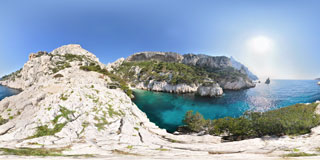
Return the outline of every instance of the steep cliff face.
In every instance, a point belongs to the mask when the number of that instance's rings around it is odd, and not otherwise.
[[[115,72],[116,73],[123,77],[136,88],[167,92],[182,93],[195,92],[202,91],[202,89],[197,89],[203,84],[209,82],[214,85],[208,88],[212,90],[219,90],[215,96],[219,96],[223,94],[220,91],[221,87],[224,89],[237,90],[256,86],[248,77],[245,71],[234,68],[230,59],[224,56],[215,57],[204,55],[187,54],[183,56],[176,53],[164,52],[140,52],[130,56],[118,67],[116,67]],[[202,95],[214,95],[212,94],[199,94]]]
[[[250,79],[253,80],[258,80],[258,77],[251,72],[248,68],[239,62],[237,61],[232,57],[230,59],[232,64],[232,68],[233,67],[239,70],[243,71],[243,73],[247,74]]]
[[[155,61],[172,62],[181,62],[181,61],[183,58],[180,54],[172,52],[139,52],[130,56],[125,60],[128,61],[149,61],[153,60]]]
[[[207,82],[213,84],[217,84],[213,79],[214,76],[218,77],[220,75],[212,75],[203,69],[194,66],[190,66],[180,63],[176,63],[156,61],[145,61],[131,62],[125,61],[121,66],[114,70],[114,72],[131,84],[134,88],[145,89],[155,91],[160,91],[176,93],[184,93],[197,92],[198,87]],[[213,85],[217,88],[221,87],[218,85]],[[211,96],[220,96],[220,94],[216,95]]]
[[[224,56],[220,56],[216,57],[205,55],[199,54],[201,55],[189,54],[185,54],[187,55],[183,55],[183,58],[182,63],[184,64],[191,65],[203,68],[205,68],[210,71],[214,71],[220,69],[231,67],[232,67],[232,63],[231,63],[230,59]]]

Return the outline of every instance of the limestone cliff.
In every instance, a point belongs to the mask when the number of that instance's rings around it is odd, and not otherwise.
[[[125,60],[128,61],[148,61],[153,60],[157,61],[174,62],[181,62],[181,61],[183,58],[180,54],[172,52],[139,52],[130,56]]]
[[[52,159],[64,159],[87,154],[94,155],[89,159],[221,159],[269,159],[278,158],[294,149],[298,149],[302,152],[316,153],[320,139],[320,128],[314,128],[312,133],[308,135],[276,138],[269,137],[252,139],[237,142],[221,143],[221,138],[207,135],[202,136],[190,135],[172,135],[152,124],[146,116],[120,88],[110,89],[111,78],[101,73],[81,70],[81,66],[87,65],[90,67],[100,65],[105,70],[109,69],[88,52],[77,45],[68,45],[49,53],[33,54],[19,73],[13,74],[0,81],[2,85],[23,89],[20,94],[3,99],[0,103],[0,149],[7,148],[17,149],[26,148],[37,148],[42,150],[50,148],[70,156],[65,158],[61,157]],[[9,157],[1,155],[0,159],[26,159],[26,157]],[[47,159],[45,156],[39,159]]]
[[[54,50],[49,54],[46,52],[41,51],[36,53],[31,53],[29,56],[29,62],[25,63],[22,69],[13,74],[3,77],[0,84],[14,88],[21,89],[25,89],[29,87],[38,82],[45,81],[48,76],[57,73],[61,70],[68,68],[78,68],[82,65],[87,65],[91,63],[96,63],[102,67],[106,67],[101,63],[100,63],[98,58],[93,54],[84,49],[80,45],[74,44],[69,44],[71,45],[66,45],[58,48]]]
[[[243,73],[247,74],[250,79],[253,80],[258,80],[258,77],[251,72],[248,68],[239,62],[237,61],[232,57],[230,57],[231,62],[233,67],[237,69],[242,71]]]
[[[123,61],[121,65],[116,65],[119,67],[114,67],[114,73],[118,74],[128,81],[134,88],[146,89],[155,91],[159,91],[179,93],[183,93],[205,91],[202,89],[197,89],[205,83],[211,83],[210,90],[220,90],[214,94],[199,94],[202,95],[221,96],[223,92],[219,92],[223,89],[236,90],[254,87],[255,85],[246,73],[233,67],[231,59],[224,56],[216,57],[204,55],[187,54],[183,56],[177,53],[167,52],[140,52],[132,55]]]

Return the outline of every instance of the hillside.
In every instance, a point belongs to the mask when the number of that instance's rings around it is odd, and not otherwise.
[[[109,66],[118,66],[118,62],[107,66],[103,64],[91,53],[77,45],[67,45],[56,49],[50,53],[42,52],[30,55],[29,59],[19,72],[3,78],[0,83],[9,87],[23,89],[20,94],[3,99],[0,103],[0,153],[14,156],[1,155],[0,159],[25,159],[29,158],[38,159],[34,157],[17,157],[20,156],[59,156],[54,158],[40,157],[40,159],[68,159],[72,158],[109,159],[278,159],[284,155],[298,150],[303,153],[318,154],[318,149],[320,142],[320,127],[314,128],[310,134],[299,136],[265,137],[225,143],[221,142],[221,137],[206,135],[173,135],[151,123],[145,114],[134,104],[121,86],[110,87],[121,82],[123,80],[110,72],[114,69]],[[177,65],[179,70],[183,68],[192,73],[195,68],[183,65]],[[319,114],[319,105],[315,111]],[[163,66],[171,66],[164,62]],[[196,76],[194,80],[200,80]]]
[[[236,69],[240,70],[244,73],[247,74],[248,77],[252,80],[258,80],[258,77],[251,72],[248,68],[239,62],[237,61],[232,57],[230,57],[231,62],[233,67]]]
[[[242,70],[243,68],[238,69],[233,66],[231,59],[223,56],[219,57],[215,57],[204,55],[197,55],[191,54],[181,55],[177,53],[167,52],[141,52],[130,56],[122,62],[122,64],[115,68],[115,73],[122,77],[135,88],[146,89],[156,91],[161,91],[179,93],[197,92],[198,94],[206,96],[219,96],[223,93],[222,89],[237,90],[256,86],[248,76],[247,72]]]

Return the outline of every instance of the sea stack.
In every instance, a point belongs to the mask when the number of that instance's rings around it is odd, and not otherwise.
[[[265,84],[270,84],[270,78],[266,78],[268,79],[265,81]]]

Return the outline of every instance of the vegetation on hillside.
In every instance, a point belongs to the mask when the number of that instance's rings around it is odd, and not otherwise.
[[[8,119],[3,119],[1,115],[0,118],[0,125],[2,125],[8,122]]]
[[[225,139],[234,140],[239,140],[244,139],[264,136],[269,135],[274,135],[278,136],[285,135],[299,135],[309,133],[313,127],[320,125],[320,116],[314,113],[317,105],[315,102],[311,104],[298,104],[274,110],[261,113],[262,112],[246,112],[242,117],[236,118],[229,117],[213,120],[207,119],[206,121],[200,113],[193,113],[193,111],[189,111],[187,112],[183,121],[187,128],[191,131],[195,132],[199,132],[204,131],[212,135],[223,135]]]
[[[78,55],[70,54],[60,55],[46,54],[41,52],[41,54],[37,54],[36,57],[40,57],[46,55],[51,57],[51,59],[56,56],[60,57],[61,60],[58,61],[53,64],[53,67],[49,67],[52,73],[50,74],[54,74],[60,71],[71,67],[70,62],[75,61],[80,61],[80,62],[84,61],[89,62],[93,62],[92,60],[84,55]],[[15,81],[16,79],[21,77],[20,71],[21,73],[22,69],[23,68],[19,69],[19,70],[8,75],[3,76],[0,80],[4,81],[6,80]]]
[[[67,68],[69,68],[71,67],[70,62],[77,61],[81,61],[79,62],[85,61],[89,63],[92,63],[93,61],[84,55],[64,54],[66,55],[55,55],[49,54],[50,57],[51,55],[51,59],[53,56],[57,56],[61,58],[61,60],[56,62],[54,65],[54,68],[50,68],[50,69],[52,72],[54,74],[58,72]]]
[[[0,148],[0,152],[1,151],[6,155],[10,155],[27,156],[62,156],[62,153],[63,149],[54,149],[36,148],[20,148],[16,149],[6,148]]]
[[[114,74],[109,72],[105,69],[103,69],[98,65],[94,63],[91,63],[87,66],[82,66],[79,68],[85,71],[92,71],[100,73],[107,76],[113,81],[118,82],[121,89],[130,97],[132,96],[132,89],[131,91],[127,84],[125,80],[124,80],[120,77]]]
[[[60,148],[29,148],[25,147],[19,148],[0,148],[0,152],[1,151],[3,155],[8,155],[27,156],[39,156],[43,157],[50,156],[62,156],[75,157],[79,157],[79,156],[87,158],[88,157],[94,157],[93,155],[89,154],[68,155],[64,155],[63,152],[64,151],[68,149],[69,149],[70,146],[66,146],[68,147]],[[42,145],[37,143],[34,145]]]
[[[22,68],[18,70],[17,71],[12,73],[8,75],[6,75],[1,78],[0,79],[2,81],[8,80],[15,81],[16,78],[20,78],[21,76],[20,72],[22,71]]]
[[[206,69],[194,66],[191,66],[180,63],[167,62],[149,61],[143,61],[139,62],[125,62],[118,68],[117,73],[121,75],[125,80],[132,82],[132,81],[147,82],[150,80],[161,81],[165,81],[173,85],[185,83],[183,84],[200,84],[204,83],[205,79],[218,80],[224,78],[235,79],[240,76],[245,77],[246,76],[233,68],[217,69],[213,71],[207,71]],[[134,71],[134,67],[138,67],[141,69],[140,74],[136,75],[136,72]]]

